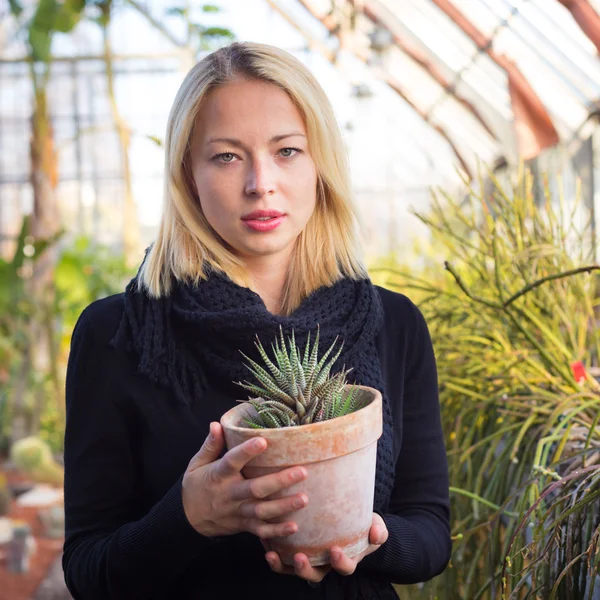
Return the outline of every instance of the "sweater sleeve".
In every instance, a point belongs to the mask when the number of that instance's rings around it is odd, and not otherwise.
[[[66,423],[64,445],[65,479],[65,539],[62,562],[67,587],[75,600],[122,600],[147,599],[169,587],[177,577],[203,549],[217,542],[198,533],[188,522],[182,503],[182,475],[162,499],[153,506],[147,514],[139,518],[140,492],[137,475],[133,431],[120,404],[113,373],[117,371],[114,350],[107,345],[97,342],[89,319],[84,311],[77,324],[73,334],[67,371],[66,392]]]
[[[412,327],[406,326],[413,333],[406,341],[407,358],[405,366],[402,423],[402,445],[396,465],[394,486],[388,512],[382,515],[389,533],[388,540],[375,552],[364,558],[358,567],[370,570],[397,584],[411,584],[430,580],[444,571],[450,559],[451,549],[448,467],[440,414],[436,363],[429,331],[421,311],[411,302]]]

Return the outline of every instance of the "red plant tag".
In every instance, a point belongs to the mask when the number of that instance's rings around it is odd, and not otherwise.
[[[586,372],[582,361],[579,361],[571,363],[571,368],[575,379],[577,383],[581,383],[585,380],[586,376]]]

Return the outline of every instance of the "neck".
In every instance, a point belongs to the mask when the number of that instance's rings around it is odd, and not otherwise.
[[[281,314],[284,287],[289,265],[289,261],[280,259],[273,257],[265,257],[271,260],[254,261],[248,261],[248,268],[251,280],[251,289],[259,295],[265,304],[267,310],[273,314]]]

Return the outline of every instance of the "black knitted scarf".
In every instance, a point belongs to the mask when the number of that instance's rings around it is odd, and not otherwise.
[[[156,383],[171,387],[180,401],[187,403],[199,401],[213,377],[221,381],[254,381],[239,350],[260,364],[261,360],[255,344],[257,334],[268,355],[281,327],[286,341],[293,329],[297,346],[303,354],[309,332],[314,343],[317,323],[320,331],[319,356],[331,346],[338,335],[337,351],[343,342],[342,351],[332,369],[331,374],[352,367],[347,381],[379,389],[383,396],[383,433],[378,443],[375,508],[384,512],[387,508],[394,480],[392,417],[389,401],[385,393],[376,345],[376,337],[383,324],[383,306],[379,294],[369,279],[353,280],[345,277],[331,286],[324,286],[312,292],[290,316],[281,316],[270,313],[259,295],[250,289],[239,285],[222,273],[213,271],[196,286],[175,282],[171,294],[160,299],[150,298],[138,285],[139,274],[127,286],[124,298],[125,312],[112,344],[136,353],[139,358],[138,370]],[[236,385],[239,400],[247,398],[249,392]]]

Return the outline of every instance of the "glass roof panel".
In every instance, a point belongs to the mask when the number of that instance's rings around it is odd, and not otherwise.
[[[515,60],[520,71],[524,75],[543,103],[548,111],[553,114],[553,118],[558,121],[557,125],[564,124],[566,129],[575,129],[587,116],[586,108],[565,84],[563,79],[537,56],[529,51],[514,34],[512,30],[504,30],[497,38],[495,44],[498,50]]]
[[[547,3],[542,5],[533,0],[523,6],[521,13],[523,19],[518,22],[523,25],[525,19],[529,29],[522,34],[527,37],[531,37],[531,31],[536,31],[539,42],[537,46],[539,50],[543,42],[543,51],[548,60],[565,76],[571,80],[588,102],[597,98],[600,93],[600,64],[595,46],[591,42],[583,33],[568,11],[557,2],[555,4],[559,11],[549,10]]]
[[[503,148],[503,153],[510,157],[516,158],[517,153],[516,138],[512,122],[513,119],[511,110],[508,111],[508,117],[503,116],[493,109],[490,103],[479,101],[479,94],[473,94],[473,88],[462,81],[457,86],[457,93],[467,100],[472,102],[484,121],[497,137],[499,142]]]
[[[427,46],[436,54],[444,57],[445,61],[453,71],[458,71],[470,62],[470,57],[477,51],[474,43],[460,32],[457,27],[429,2],[422,2],[422,0],[380,0],[381,4],[385,5],[398,20],[409,29]]]
[[[451,96],[447,96],[436,105],[434,113],[440,122],[445,124],[446,129],[462,141],[467,143],[468,145],[476,154],[493,158],[499,150],[499,145],[473,117],[470,113]]]
[[[522,9],[526,15],[529,11],[535,11],[536,16],[535,18],[545,22],[552,22],[554,25],[554,32],[558,31],[569,46],[573,46],[580,47],[586,54],[588,58],[588,64],[597,59],[597,50],[595,46],[582,30],[579,25],[572,16],[569,10],[558,1],[548,2],[548,0],[530,0]],[[595,5],[596,11],[600,13],[600,0],[589,0],[590,4]],[[552,26],[545,23],[544,28]]]
[[[485,35],[493,39],[493,49],[513,60],[546,107],[562,139],[569,139],[587,118],[590,108],[600,95],[600,65],[595,50],[569,12],[558,2],[542,0],[453,0],[454,5]],[[506,142],[508,154],[515,150],[514,119],[511,105],[506,72],[488,56],[478,50],[472,40],[432,1],[414,0],[379,0],[376,4],[387,8],[385,20],[393,30],[411,38],[443,72],[453,71],[447,79],[480,110],[501,141]],[[410,89],[425,107],[431,106],[431,95],[438,86],[425,76],[413,76],[418,70],[409,57],[404,60],[405,73],[410,73]],[[489,134],[477,123],[484,136]],[[422,93],[414,88],[423,85]],[[440,123],[446,119],[439,114]]]
[[[508,119],[512,118],[512,111],[507,83],[507,73],[485,54],[480,53],[474,59],[471,65],[461,75],[461,79],[477,89],[479,89],[489,103],[496,108],[504,118]]]
[[[427,113],[444,92],[443,88],[422,68],[413,60],[401,51],[395,51],[390,54],[386,63],[387,67],[386,69],[397,81],[410,99],[414,102],[417,107]]]
[[[439,45],[439,35],[431,35],[431,26],[424,25],[424,30],[429,31],[429,35],[422,36],[420,19],[406,18],[407,11],[414,15],[415,7],[410,0],[384,0],[372,3],[377,6],[377,13],[383,15],[393,31],[417,47],[450,82],[460,86],[472,102],[478,105],[485,105],[488,113],[497,113],[496,119],[512,119],[512,113],[506,82],[506,74],[486,55],[481,55],[473,43],[449,20],[444,25],[444,31],[450,29],[468,41],[466,47],[467,53],[460,53],[455,46],[454,52],[446,52],[447,44]],[[416,29],[410,28],[417,23]]]
[[[468,15],[469,20],[487,37],[492,37],[499,23],[498,15],[493,11],[493,7],[489,7],[483,2],[474,2],[471,0],[452,0],[452,2],[464,15]]]

